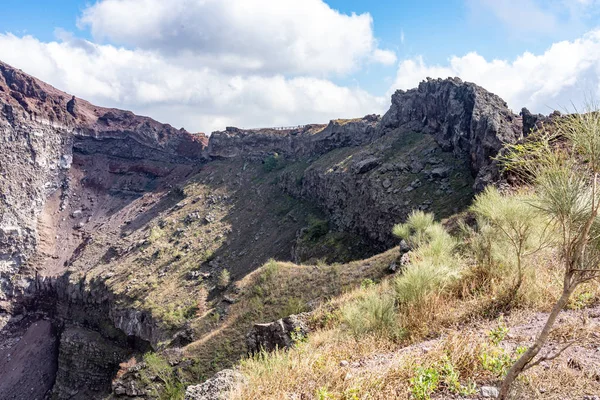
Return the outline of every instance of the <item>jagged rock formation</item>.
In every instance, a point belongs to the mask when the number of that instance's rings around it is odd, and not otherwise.
[[[391,107],[382,118],[372,115],[357,120],[343,121],[332,121],[328,126],[308,125],[302,128],[285,131],[268,130],[248,131],[232,128],[212,134],[207,152],[211,157],[262,156],[275,152],[295,157],[323,154],[337,148],[367,144],[393,130],[432,134],[443,151],[451,151],[460,156],[467,156],[471,168],[476,178],[476,187],[482,187],[486,181],[484,175],[497,173],[490,168],[492,160],[504,143],[514,143],[522,136],[523,126],[522,119],[510,111],[504,101],[499,97],[472,83],[464,82],[457,78],[443,79],[429,79],[421,83],[418,88],[406,91],[398,90],[393,94]]]
[[[526,126],[535,125],[540,118],[523,113],[524,123],[496,96],[475,85],[455,79],[426,81],[415,90],[395,92],[390,110],[382,117],[374,115],[287,130],[242,130],[235,128],[213,133],[209,139],[125,111],[98,107],[58,90],[0,62],[0,317],[10,321],[0,333],[0,356],[15,349],[13,339],[31,334],[53,357],[39,369],[41,397],[49,389],[56,398],[95,398],[108,393],[119,363],[136,352],[167,346],[183,346],[194,339],[194,330],[178,320],[200,312],[198,296],[204,289],[219,297],[214,285],[217,274],[227,268],[234,278],[243,277],[271,257],[304,260],[330,256],[371,253],[395,244],[389,229],[414,209],[433,211],[442,218],[467,205],[473,193],[498,175],[491,159],[504,143],[518,140]],[[248,348],[289,346],[296,323],[285,320],[256,328]],[[171,276],[172,293],[189,301],[185,312],[144,301],[166,281]],[[23,382],[19,375],[0,381],[0,390],[14,390],[11,394],[16,400],[28,396],[15,382]],[[130,383],[113,387],[117,395],[138,395],[144,391]],[[168,243],[154,247],[153,239],[169,234]],[[38,354],[19,351],[22,363]],[[202,260],[184,258],[202,250]],[[226,314],[228,306],[218,303],[218,312]],[[0,372],[10,370],[8,365],[0,364]]]
[[[552,112],[549,116],[545,116],[541,114],[533,114],[526,108],[522,108],[520,115],[523,121],[523,135],[524,137],[528,136],[531,132],[542,129],[544,125],[551,124],[555,119],[560,118],[562,114],[556,110]]]
[[[476,178],[475,187],[479,190],[496,178],[498,172],[492,160],[505,143],[513,143],[520,139],[522,132],[522,121],[509,110],[505,102],[499,97],[472,83],[466,83],[457,78],[443,79],[429,79],[421,83],[418,88],[407,91],[397,91],[392,97],[392,106],[382,119],[381,126],[382,130],[399,129],[406,131],[411,130],[432,134],[443,150],[468,157],[471,169]]]

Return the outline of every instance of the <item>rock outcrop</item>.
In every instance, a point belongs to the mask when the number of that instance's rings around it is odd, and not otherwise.
[[[480,190],[498,176],[498,171],[492,160],[505,143],[514,143],[522,137],[522,122],[519,117],[509,110],[506,103],[499,97],[472,83],[464,82],[457,78],[443,79],[429,79],[419,84],[418,88],[406,91],[399,90],[394,93],[390,110],[382,118],[380,129],[384,131],[398,129],[405,131],[415,131],[431,134],[444,151],[451,151],[458,155],[468,157],[471,169],[475,177],[475,189]]]
[[[250,332],[246,335],[246,342],[247,348],[250,353],[258,353],[263,350],[266,351],[272,351],[276,349],[283,349],[292,347],[296,341],[306,337],[309,331],[306,322],[307,314],[292,315],[270,323],[260,324],[255,324]]]
[[[230,395],[246,383],[246,378],[238,371],[230,369],[226,369],[219,372],[203,383],[198,385],[190,386],[186,389],[185,396],[185,400],[226,400],[232,397]]]
[[[549,116],[545,116],[542,114],[533,114],[526,108],[522,108],[520,115],[522,117],[523,125],[523,135],[524,137],[528,136],[531,132],[542,129],[546,125],[551,124],[555,120],[561,117],[562,114],[556,110],[552,112]]]
[[[369,143],[378,135],[376,128],[381,117],[375,115],[368,115],[362,118],[351,120],[333,120],[327,125],[319,125],[313,124],[300,127],[280,130],[274,129],[244,130],[229,126],[225,131],[212,133],[208,144],[207,155],[212,158],[228,158],[241,156],[252,159],[261,159],[268,155],[275,153],[291,158],[320,155],[340,147],[357,146]]]

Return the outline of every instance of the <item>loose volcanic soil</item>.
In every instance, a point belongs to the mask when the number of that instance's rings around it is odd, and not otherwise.
[[[53,386],[57,369],[58,340],[50,321],[44,320],[18,319],[14,321],[9,321],[0,332],[0,400],[40,400],[46,398]]]

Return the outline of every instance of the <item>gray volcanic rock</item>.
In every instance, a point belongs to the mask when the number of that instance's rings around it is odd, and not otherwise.
[[[337,148],[349,146],[359,146],[370,142],[377,136],[376,127],[381,117],[375,115],[368,115],[360,119],[346,120],[333,120],[327,125],[319,125],[315,124],[282,130],[272,129],[245,130],[229,126],[225,131],[212,133],[208,144],[207,155],[213,158],[228,158],[241,156],[252,159],[262,159],[267,155],[275,153],[294,158],[305,156],[323,154]]]
[[[110,377],[116,373],[115,366],[129,355],[126,349],[107,341],[97,332],[88,329],[77,327],[67,327],[60,337],[58,371],[53,391],[56,399],[88,399],[96,397],[110,389],[111,383]]]
[[[381,129],[386,130],[400,129],[404,131],[415,131],[432,134],[443,150],[453,152],[458,155],[465,155],[469,158],[472,171],[476,175],[475,188],[480,190],[493,179],[498,177],[498,171],[492,159],[502,147],[504,143],[514,143],[522,137],[522,122],[507,106],[501,98],[472,83],[464,82],[457,78],[444,79],[429,79],[419,84],[418,88],[406,91],[398,90],[393,94],[391,108],[382,118]]]
[[[551,123],[556,119],[561,117],[561,113],[556,110],[552,112],[549,116],[545,116],[542,114],[533,114],[526,108],[522,108],[520,115],[523,121],[523,136],[527,136],[533,131],[541,129],[544,125]]]
[[[449,216],[468,204],[473,194],[473,180],[468,161],[449,152],[444,152],[431,135],[414,132],[405,132],[397,129],[386,133],[369,144],[353,147],[347,147],[325,154],[298,171],[293,165],[279,174],[279,185],[294,197],[313,201],[326,210],[333,229],[355,234],[365,239],[373,249],[384,250],[398,243],[390,231],[393,225],[404,220],[413,209],[421,209],[433,212],[440,218]]]
[[[250,353],[257,353],[262,350],[269,351],[288,348],[294,346],[294,340],[306,336],[309,330],[305,322],[307,314],[302,314],[298,315],[291,315],[273,322],[264,324],[255,324],[252,330],[247,334],[246,339],[247,348]]]
[[[187,387],[185,394],[185,400],[225,400],[230,398],[231,394],[246,382],[246,378],[239,372],[231,369],[226,369],[217,373],[211,378],[201,384]]]

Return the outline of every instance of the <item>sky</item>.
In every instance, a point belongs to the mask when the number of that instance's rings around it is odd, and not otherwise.
[[[349,118],[387,111],[394,90],[415,88],[422,79],[455,76],[476,83],[501,96],[516,113],[523,107],[546,115],[553,110],[581,106],[585,98],[600,96],[600,0],[423,0],[419,1],[325,0],[56,0],[49,8],[47,0],[4,0],[0,17],[0,59],[60,89],[98,105],[127,109],[194,132],[210,132],[232,126],[247,128],[323,123],[336,118]]]

